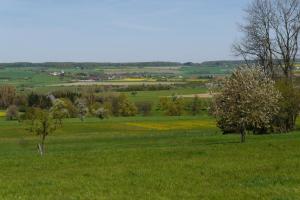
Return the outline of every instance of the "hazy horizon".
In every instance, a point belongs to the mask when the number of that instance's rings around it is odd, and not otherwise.
[[[44,62],[110,62],[114,63],[125,62],[148,62],[159,61],[182,62],[198,62],[220,60],[239,60],[231,53],[231,45],[239,36],[237,25],[242,19],[244,10],[249,0],[230,0],[226,1],[208,0],[171,0],[160,1],[156,0],[149,1],[143,0],[72,0],[46,0],[42,2],[37,0],[0,0],[0,45],[0,62],[31,62],[35,63]]]

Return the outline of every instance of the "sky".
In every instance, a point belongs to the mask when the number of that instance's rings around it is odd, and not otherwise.
[[[124,62],[157,61],[198,62],[213,60],[221,60],[236,59],[231,50],[232,43],[239,38],[238,24],[243,20],[243,10],[248,4],[250,0],[0,0],[0,62],[62,62],[66,61],[83,62]]]

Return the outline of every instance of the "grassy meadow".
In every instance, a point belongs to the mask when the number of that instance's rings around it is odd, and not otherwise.
[[[160,97],[182,96],[185,102],[190,102],[195,94],[207,94],[209,90],[204,83],[212,81],[211,75],[223,76],[232,70],[232,66],[219,67],[199,66],[183,67],[179,66],[159,67],[91,67],[82,69],[75,65],[71,67],[10,67],[0,67],[0,85],[14,85],[19,93],[25,95],[33,92],[48,94],[54,91],[79,91],[88,87],[76,85],[83,74],[87,74],[91,77],[97,74],[119,77],[114,80],[96,81],[104,86],[92,94],[100,96],[125,93],[131,102],[149,102],[153,103],[151,115],[144,117],[138,115],[134,117],[111,117],[104,120],[88,116],[83,123],[78,119],[64,119],[62,127],[46,138],[46,153],[42,158],[37,151],[38,137],[26,131],[26,123],[5,120],[5,109],[0,111],[0,200],[120,200],[145,199],[162,200],[185,199],[189,200],[210,199],[250,199],[295,200],[300,198],[300,120],[295,131],[289,134],[247,135],[246,144],[240,144],[239,134],[223,135],[212,117],[207,115],[207,110],[193,117],[186,110],[181,117],[166,116],[162,110],[156,110]],[[173,86],[168,89],[146,88],[135,90],[133,86],[145,84],[169,84]],[[67,73],[65,77],[52,76],[51,73],[63,70]],[[131,84],[134,89],[127,90]],[[158,80],[163,76],[165,80]],[[181,83],[173,85],[176,81]]]
[[[215,125],[215,121],[211,118],[206,116],[160,117],[151,117],[111,118],[103,121],[93,118],[89,118],[83,123],[76,119],[65,120],[63,127],[47,139],[47,152],[45,157],[39,157],[36,147],[37,138],[24,131],[24,125],[17,122],[8,122],[4,118],[0,118],[0,199],[20,199],[24,200],[47,199],[51,200],[68,199],[202,199],[298,199],[300,194],[300,132],[282,135],[247,136],[247,144],[239,144],[239,135],[222,135]]]
[[[173,95],[185,95],[207,93],[209,89],[205,88],[183,88],[181,89],[164,90],[154,91],[139,91],[134,95],[132,95],[132,92],[124,92],[130,99],[131,100],[135,102],[142,101],[151,101],[157,103],[161,97],[170,97]]]

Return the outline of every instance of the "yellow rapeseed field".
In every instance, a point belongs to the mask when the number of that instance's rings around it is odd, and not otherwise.
[[[161,131],[176,130],[186,130],[190,129],[207,128],[212,128],[216,127],[216,125],[214,121],[208,120],[183,120],[185,121],[163,122],[158,123],[152,122],[128,122],[127,125],[142,128],[148,129]]]
[[[0,117],[5,117],[5,111],[0,111]]]
[[[139,78],[125,78],[120,80],[123,81],[136,82],[145,81],[156,81],[153,79]]]

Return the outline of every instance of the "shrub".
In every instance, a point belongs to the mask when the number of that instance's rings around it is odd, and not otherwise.
[[[109,113],[105,108],[101,107],[99,108],[98,109],[94,111],[95,116],[101,119],[104,119],[109,117]]]
[[[60,99],[64,102],[64,106],[66,110],[67,109],[69,116],[69,117],[73,118],[77,117],[77,110],[75,106],[70,99],[66,98],[62,98],[64,99]]]
[[[130,102],[128,98],[125,94],[121,94],[121,95],[113,97],[112,102],[112,112],[114,116],[125,116],[123,117],[131,116],[135,116],[137,113],[137,109],[135,105],[131,102]]]
[[[19,119],[19,114],[17,106],[13,105],[9,106],[6,112],[6,119],[9,120],[15,120]]]
[[[166,115],[171,116],[181,116],[183,114],[184,108],[184,103],[183,98],[175,96],[174,96],[171,98],[164,97],[160,99],[159,108],[160,110],[164,111]]]

